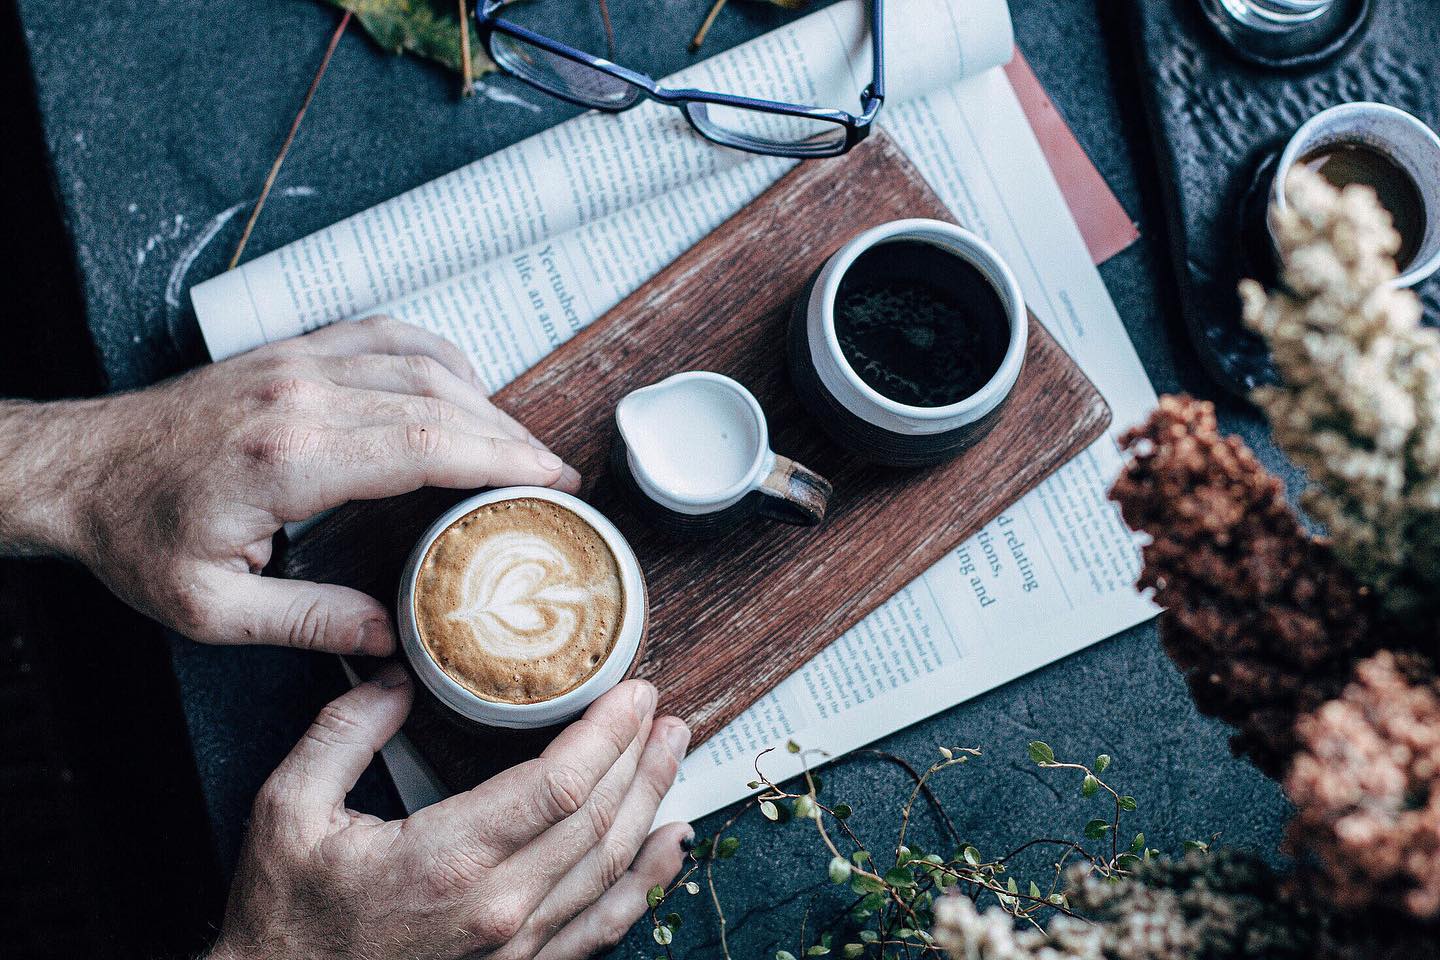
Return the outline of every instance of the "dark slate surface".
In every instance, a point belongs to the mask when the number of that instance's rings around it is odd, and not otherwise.
[[[162,0],[111,2],[76,17],[70,5],[20,0],[59,188],[81,273],[90,329],[112,387],[140,386],[202,360],[197,331],[182,304],[187,284],[215,273],[233,247],[239,216],[220,224],[210,245],[196,248],[209,227],[256,192],[337,17],[309,0],[262,0],[228,5]],[[1277,787],[1227,754],[1224,728],[1197,715],[1177,674],[1158,648],[1153,625],[1145,625],[882,741],[883,747],[923,764],[937,742],[982,746],[987,757],[939,786],[963,833],[989,851],[1041,833],[1074,832],[1093,814],[1060,779],[1042,778],[1022,756],[1026,740],[1046,738],[1064,755],[1114,754],[1114,780],[1141,800],[1134,822],[1161,848],[1218,831],[1227,841],[1275,850],[1286,809]],[[252,240],[251,255],[270,249],[566,118],[573,111],[500,80],[493,89],[522,97],[531,107],[490,99],[458,103],[451,78],[421,63],[387,57],[356,34],[343,41],[281,177],[281,188]],[[1213,394],[1185,340],[1165,261],[1166,227],[1147,143],[1126,25],[1112,5],[1093,0],[1012,0],[1019,44],[1146,238],[1102,268],[1103,276],[1157,389]],[[332,660],[289,651],[203,648],[176,641],[174,655],[220,860],[233,865],[251,795],[318,708],[344,684]],[[747,820],[738,828],[745,853],[717,870],[737,956],[765,956],[782,946],[790,949],[827,859],[805,831]],[[672,0],[612,0],[621,59],[663,75],[688,63],[686,44],[705,4]],[[856,805],[856,824],[882,836],[905,790],[888,767],[860,758],[827,775],[827,791]],[[737,4],[723,15],[705,51],[714,52],[783,21],[787,15],[768,6]],[[1222,420],[1277,463],[1262,425],[1247,408],[1222,402]],[[385,781],[372,769],[353,801],[382,815],[396,810]],[[686,944],[707,941],[715,929],[701,903],[687,904]],[[654,953],[642,932],[620,949],[622,957]],[[721,823],[719,814],[698,825],[703,832]]]
[[[1185,229],[1173,232],[1172,258],[1184,292],[1184,318],[1200,358],[1218,379],[1240,394],[1277,378],[1264,342],[1241,325],[1236,284],[1242,276],[1272,277],[1274,273],[1263,213],[1279,153],[1300,124],[1325,108],[1349,101],[1380,101],[1407,110],[1433,126],[1440,122],[1440,92],[1436,64],[1440,48],[1440,26],[1432,0],[1373,0],[1361,30],[1330,57],[1302,68],[1279,70],[1249,63],[1237,56],[1217,35],[1194,0],[1144,0],[1136,5],[1136,36],[1141,46],[1141,84],[1153,122],[1168,214]],[[1440,279],[1433,278],[1417,286],[1431,317],[1440,309]]]

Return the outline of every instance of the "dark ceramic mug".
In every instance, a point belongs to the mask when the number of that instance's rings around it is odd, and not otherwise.
[[[1020,374],[1027,346],[1028,316],[1016,277],[997,252],[979,236],[952,224],[931,219],[908,219],[878,225],[847,242],[815,273],[794,305],[788,333],[788,358],[793,384],[802,402],[822,428],[841,447],[870,462],[898,466],[917,466],[949,460],[985,435],[994,423]],[[877,246],[904,241],[925,243],[954,258],[957,269],[976,270],[998,297],[1009,333],[997,370],[977,391],[952,404],[928,407],[904,404],[882,394],[866,383],[847,361],[836,332],[835,306],[842,279],[858,257]]]
[[[706,371],[688,371],[627,394],[616,407],[616,434],[611,453],[611,470],[620,487],[648,519],[673,534],[692,537],[716,536],[756,514],[788,524],[807,526],[822,522],[832,488],[827,480],[770,448],[767,421],[757,399],[742,385],[728,376]]]

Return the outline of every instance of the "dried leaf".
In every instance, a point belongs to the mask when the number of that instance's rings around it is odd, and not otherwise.
[[[382,48],[396,53],[407,52],[434,61],[459,74],[462,70],[462,55],[457,12],[454,0],[323,0],[331,5],[352,11],[366,31]],[[472,21],[466,25],[470,33],[473,75],[477,77],[497,70],[480,43]]]

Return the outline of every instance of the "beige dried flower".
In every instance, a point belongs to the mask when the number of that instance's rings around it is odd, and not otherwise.
[[[1289,290],[1268,293],[1251,279],[1240,284],[1245,321],[1269,342],[1283,385],[1257,391],[1256,400],[1268,414],[1277,442],[1317,485],[1306,493],[1304,505],[1327,527],[1339,557],[1365,582],[1377,588],[1386,607],[1399,613],[1440,606],[1440,333],[1422,326],[1420,304],[1412,292],[1392,288],[1399,237],[1371,189],[1354,185],[1338,191],[1317,174],[1298,168],[1287,183],[1288,209],[1271,211]]]

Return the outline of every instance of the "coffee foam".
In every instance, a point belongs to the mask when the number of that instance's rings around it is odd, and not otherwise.
[[[438,535],[419,566],[414,594],[414,608],[421,641],[437,664],[456,681],[484,700],[510,703],[533,703],[551,699],[579,686],[599,668],[614,647],[623,619],[625,604],[620,566],[602,535],[574,512],[545,499],[521,498],[484,505],[458,519]]]

